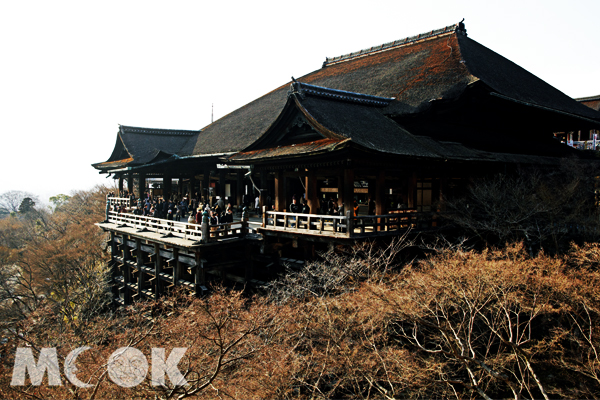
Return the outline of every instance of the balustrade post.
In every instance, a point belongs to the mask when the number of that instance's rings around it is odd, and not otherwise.
[[[106,218],[104,222],[109,222],[110,203],[110,198],[107,197],[106,204]]]
[[[204,210],[202,214],[201,233],[202,231],[201,242],[204,243],[208,243],[209,239],[208,212],[207,210]]]
[[[350,210],[346,211],[346,217],[347,235],[348,237],[352,236],[353,232],[354,225],[353,222],[353,210]]]

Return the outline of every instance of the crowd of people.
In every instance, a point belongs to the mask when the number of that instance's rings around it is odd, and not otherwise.
[[[117,201],[111,202],[110,211],[139,215],[176,221],[180,221],[201,224],[203,211],[207,211],[210,225],[234,222],[233,208],[227,198],[215,197],[212,204],[197,193],[192,196],[186,195],[180,198],[174,197],[167,200],[160,196],[152,196],[150,192],[145,192],[143,198],[138,198],[133,194],[125,190],[120,193],[110,192],[107,197],[126,199],[125,201]],[[314,211],[324,215],[339,216],[345,215],[343,202],[331,196],[328,201],[323,201],[320,209]],[[304,196],[298,196],[294,195],[288,212],[300,214],[310,214],[311,210]],[[242,200],[242,207],[259,212],[259,206],[260,198],[247,195],[243,195]],[[369,197],[366,203],[368,210],[368,215],[375,215],[375,202]],[[265,200],[266,209],[272,209],[272,198],[268,195]],[[353,212],[355,217],[359,212],[359,203],[354,199]]]
[[[216,197],[212,205],[196,193],[192,196],[187,195],[180,198],[175,197],[167,200],[160,196],[152,196],[149,192],[145,192],[143,198],[136,198],[135,194],[130,194],[126,190],[117,195],[115,192],[110,192],[107,197],[110,198],[118,198],[130,200],[128,205],[126,201],[119,201],[111,202],[110,206],[110,211],[115,211],[121,213],[130,213],[138,215],[169,220],[201,224],[203,212],[207,211],[210,226],[211,225],[233,222],[233,209],[231,204],[219,196]]]

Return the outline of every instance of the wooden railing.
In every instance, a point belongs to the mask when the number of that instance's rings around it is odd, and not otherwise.
[[[130,198],[129,198],[107,197],[111,206],[116,206],[114,205],[123,206],[129,208],[131,207]]]
[[[205,243],[211,241],[233,238],[239,238],[244,236],[248,230],[248,223],[241,221],[229,223],[210,225],[206,226],[207,240],[202,241],[202,224],[189,223],[139,215],[115,212],[111,211],[109,214],[108,222],[117,224],[122,227],[130,227],[138,229],[140,232],[144,231],[158,233],[165,236],[169,235],[179,237],[188,240],[201,241]]]
[[[346,216],[338,216],[292,213],[272,211],[264,211],[263,216],[263,222],[262,227],[267,230],[286,231],[303,234],[324,235],[339,237],[357,237],[387,235],[396,232],[404,232],[408,229],[428,229],[436,226],[436,221],[432,213],[428,213],[412,211],[382,215],[374,215],[353,217],[349,211]]]

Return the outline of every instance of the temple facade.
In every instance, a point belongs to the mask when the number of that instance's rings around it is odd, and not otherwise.
[[[470,38],[461,23],[323,61],[322,68],[285,84],[198,131],[188,131],[119,126],[114,151],[106,161],[92,165],[101,173],[109,173],[119,181],[119,189],[143,198],[151,180],[159,197],[197,197],[211,205],[217,197],[239,207],[249,198],[259,197],[260,220],[254,222],[246,218],[216,229],[193,225],[165,227],[165,223],[109,213],[101,228],[111,232],[115,276],[123,281],[120,298],[130,299],[132,290],[140,296],[160,293],[156,282],[181,283],[201,293],[206,284],[208,265],[228,265],[214,250],[218,244],[233,247],[244,265],[243,272],[229,273],[222,266],[210,271],[221,279],[229,275],[243,282],[261,282],[251,262],[267,257],[261,265],[289,260],[284,248],[296,249],[291,262],[300,264],[314,253],[318,243],[351,243],[357,240],[402,234],[407,229],[433,229],[439,224],[434,213],[443,211],[440,200],[462,194],[473,178],[529,167],[555,169],[565,157],[596,162],[594,154],[568,146],[557,133],[579,132],[581,141],[591,140],[600,127],[600,113],[560,92],[534,75]],[[305,202],[310,212],[302,214],[294,212],[296,202]],[[332,204],[341,213],[331,215]],[[166,264],[173,271],[164,275]]]

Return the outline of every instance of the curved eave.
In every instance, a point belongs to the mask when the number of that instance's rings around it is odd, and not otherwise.
[[[560,110],[544,106],[529,102],[519,100],[500,94],[496,92],[491,92],[490,95],[496,97],[519,104],[559,114],[590,123],[599,127],[600,127],[600,120],[592,119],[575,114]]]
[[[97,169],[102,173],[111,172],[108,170],[112,170],[116,168],[121,168],[133,162],[135,160],[134,159],[130,157],[130,158],[112,161],[103,162],[99,163],[92,164],[92,168],[93,167]]]
[[[286,159],[293,159],[301,157],[311,157],[337,151],[345,148],[350,145],[350,139],[339,140],[337,139],[324,139],[305,143],[254,150],[237,153],[229,157],[222,159],[228,163],[237,164],[280,161]]]

